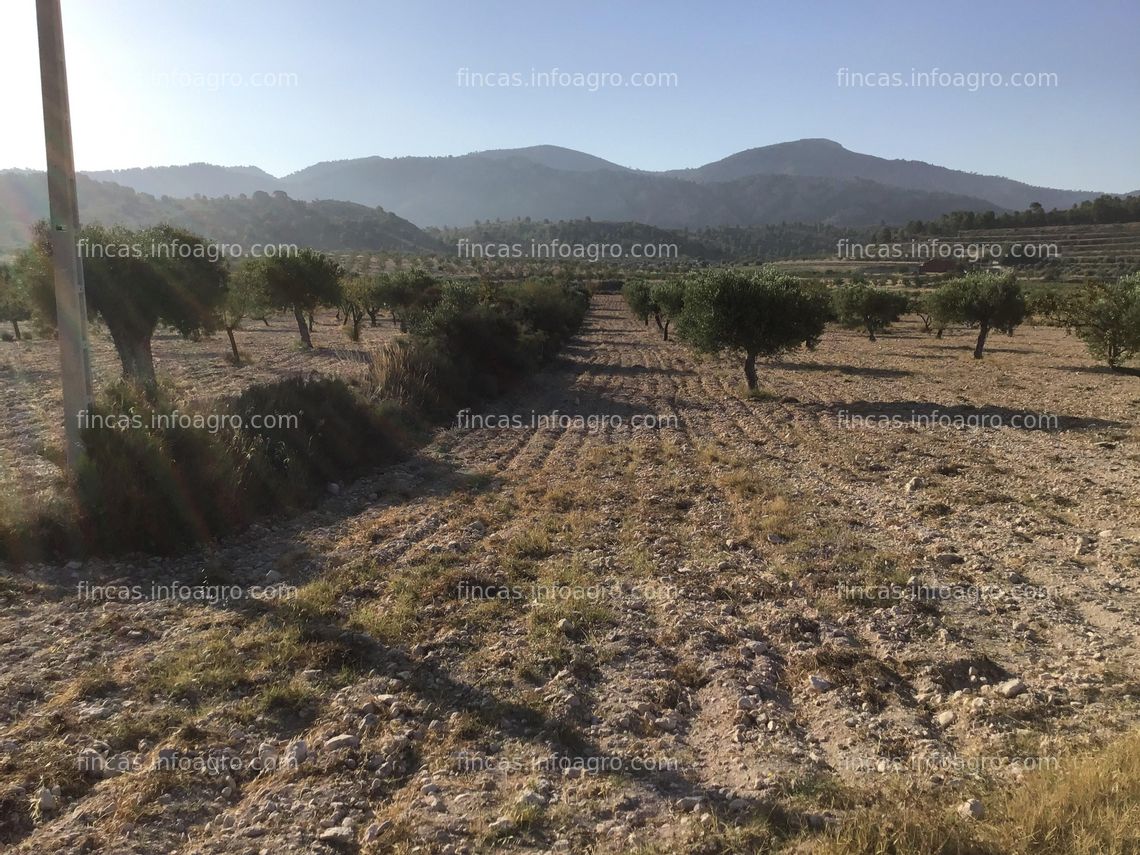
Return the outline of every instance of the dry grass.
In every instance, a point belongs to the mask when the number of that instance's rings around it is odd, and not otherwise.
[[[843,823],[836,832],[806,849],[815,855],[1037,855],[1132,855],[1140,851],[1140,732],[1134,732],[1094,752],[1061,760],[1056,770],[1027,774],[1023,784],[1010,791],[993,790],[985,800],[991,812],[983,821],[966,821],[936,797],[913,792],[884,793],[874,807],[865,809]]]

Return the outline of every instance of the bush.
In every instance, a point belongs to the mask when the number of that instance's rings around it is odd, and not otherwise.
[[[395,401],[436,419],[461,407],[456,397],[461,384],[455,376],[457,369],[455,363],[437,348],[422,340],[400,339],[389,343],[372,355],[369,368],[371,391],[374,399]]]
[[[175,409],[162,399],[151,403],[138,388],[124,382],[111,387],[88,412],[87,422],[81,433],[85,448],[74,483],[74,500],[85,544],[95,553],[118,549],[166,553],[200,540],[207,540],[245,520],[238,489],[239,478],[222,437],[204,428],[183,428],[172,425]]]
[[[436,418],[493,395],[552,356],[579,327],[589,301],[588,292],[578,287],[534,282],[504,287],[496,293],[453,283],[442,286],[438,303],[414,322],[411,341],[391,343],[373,356],[370,372],[373,397],[394,399]]]
[[[313,504],[329,482],[361,474],[362,470],[401,458],[407,445],[407,428],[397,412],[376,409],[339,379],[293,379],[253,387],[219,407],[175,409],[161,390],[146,390],[123,382],[110,387],[89,411],[81,434],[86,448],[65,500],[18,515],[6,512],[0,529],[2,555],[23,560],[80,552],[101,553],[136,551],[165,554],[236,531],[269,512]],[[266,426],[265,416],[297,417]]]
[[[400,458],[405,451],[404,430],[393,415],[377,410],[342,380],[331,378],[294,378],[277,383],[251,386],[226,406],[226,414],[232,423],[243,427],[230,437],[230,457],[245,463],[238,468],[242,505],[260,514],[282,506],[309,505],[314,493],[322,496],[328,483],[353,477],[364,471]],[[275,420],[266,428],[267,416]]]

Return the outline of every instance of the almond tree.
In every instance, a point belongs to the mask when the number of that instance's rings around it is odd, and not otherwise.
[[[231,346],[233,363],[240,366],[241,358],[233,332],[240,328],[242,323],[247,317],[259,318],[267,323],[265,315],[268,298],[261,289],[261,282],[248,265],[243,265],[230,277],[225,297],[219,309],[219,316],[222,328],[226,331]]]
[[[622,288],[623,297],[633,314],[648,327],[650,315],[657,316],[657,308],[652,297],[650,284],[643,280],[632,279],[627,281]],[[661,326],[659,318],[657,325]]]
[[[360,328],[366,315],[370,314],[369,307],[373,304],[376,287],[375,279],[357,274],[346,277],[343,283],[343,310],[346,321],[350,322],[349,337],[353,342],[358,342],[360,338]]]

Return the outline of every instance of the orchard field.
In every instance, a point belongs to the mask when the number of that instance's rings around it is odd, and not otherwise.
[[[1137,833],[1126,819],[1101,821],[1093,802],[1134,799],[1140,751],[1135,739],[1140,651],[1140,428],[1140,380],[1102,367],[1062,328],[1022,325],[1014,336],[991,335],[984,360],[971,359],[975,334],[952,327],[938,340],[909,314],[872,342],[862,332],[829,326],[817,348],[758,363],[758,392],[746,394],[739,360],[699,355],[637,320],[617,293],[596,293],[580,332],[555,361],[508,394],[462,415],[414,457],[350,484],[309,512],[267,523],[177,558],[109,558],[21,568],[2,577],[0,714],[6,839],[13,852],[76,851],[102,844],[123,852],[642,852],[871,851],[897,831],[912,851],[1027,851],[1063,815],[1089,827],[1090,854]],[[156,355],[180,385],[213,395],[265,374],[353,365],[339,332],[321,315],[313,354],[297,354],[285,320],[241,334],[252,365],[236,370],[224,362],[225,340],[156,346]],[[123,585],[196,579],[203,568],[234,585],[295,585],[295,598],[210,604],[168,600],[86,601],[73,595],[78,583]],[[5,398],[50,400],[55,383],[45,341],[5,348]],[[16,786],[38,775],[59,785],[66,810],[34,823]],[[133,769],[177,756],[189,767],[155,773],[76,772],[75,755]],[[472,427],[474,416],[521,415],[523,427]],[[954,812],[976,798],[987,822],[969,823]],[[22,440],[51,442],[44,424]],[[573,421],[605,414],[599,431]],[[389,321],[365,335],[390,336]]]

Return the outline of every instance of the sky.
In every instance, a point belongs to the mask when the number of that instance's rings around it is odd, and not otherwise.
[[[202,162],[257,166],[280,176],[321,161],[369,156],[454,155],[486,149],[554,143],[644,170],[697,166],[749,148],[808,137],[828,137],[857,152],[922,161],[1054,187],[1117,192],[1140,190],[1140,4],[1133,0],[1014,0],[950,3],[733,0],[522,2],[427,0],[62,0],[77,167],[92,170]],[[0,0],[0,69],[4,96],[0,116],[0,167],[45,168],[34,0]],[[533,85],[491,86],[503,74]],[[913,85],[875,85],[891,77]]]

